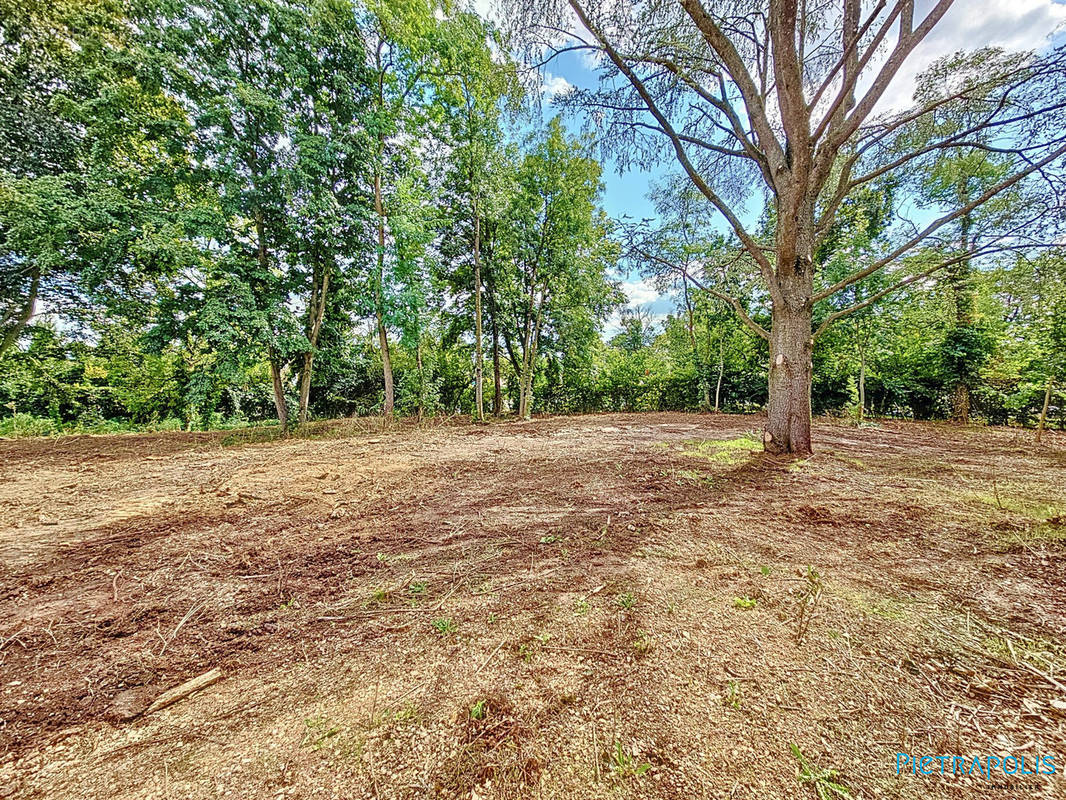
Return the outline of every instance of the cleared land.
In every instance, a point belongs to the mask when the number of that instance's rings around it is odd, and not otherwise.
[[[0,442],[0,747],[0,797],[755,798],[816,797],[816,785],[797,781],[796,743],[815,769],[836,769],[855,797],[1063,797],[1066,785],[1066,439],[1056,434],[1038,448],[1029,433],[901,423],[861,429],[819,422],[815,457],[795,463],[766,459],[749,436],[760,423],[751,417],[650,414],[553,418],[524,423],[372,429],[358,422],[319,424],[307,438],[255,443],[253,434],[172,434]],[[895,776],[896,752],[926,755],[1055,754],[1059,775],[1018,779],[1014,792],[994,788],[979,777]],[[222,679],[160,711],[142,713],[158,695],[215,667]]]

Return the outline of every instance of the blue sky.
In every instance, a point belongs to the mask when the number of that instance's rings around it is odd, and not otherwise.
[[[604,158],[604,180],[603,207],[612,218],[619,219],[626,217],[635,220],[656,217],[648,196],[654,182],[676,170],[676,163],[668,152],[660,165],[651,170],[639,170],[631,168],[622,173],[612,159]],[[560,112],[553,106],[552,100],[573,87],[592,88],[597,84],[596,74],[584,62],[579,53],[565,53],[552,61],[545,71],[543,91],[544,97],[543,113],[546,119]],[[621,273],[619,277],[631,307],[648,308],[657,320],[671,312],[675,301],[667,295],[662,295],[636,273]],[[568,127],[575,131],[580,130],[583,120],[572,114],[564,117]],[[608,321],[606,331],[609,335],[618,330],[618,315],[614,314]]]
[[[915,77],[938,58],[956,51],[996,45],[1008,50],[1042,50],[1052,42],[1059,44],[1066,38],[1063,31],[1066,24],[1066,0],[958,0],[900,71],[881,104],[883,108],[900,108],[909,104]],[[626,216],[636,219],[655,216],[647,195],[653,182],[678,169],[668,152],[661,163],[650,172],[632,171],[621,173],[609,158],[604,161],[604,208],[614,218]],[[596,84],[596,75],[579,53],[565,53],[546,65],[542,79],[543,113],[547,118],[558,112],[551,101],[573,87],[590,87]],[[659,319],[673,308],[673,298],[661,295],[637,274],[619,275],[631,305],[649,308]],[[581,128],[581,119],[570,117],[567,125],[575,130]],[[920,0],[916,15],[932,5],[933,0]],[[615,319],[608,324],[608,332],[617,327]]]
[[[605,185],[604,206],[610,215],[617,218],[626,215],[636,219],[653,216],[654,212],[647,197],[651,182],[657,177],[674,168],[674,161],[668,161],[663,168],[653,172],[631,171],[621,174],[614,163],[605,163],[604,181]],[[559,112],[552,104],[552,99],[572,87],[595,88],[597,82],[595,73],[584,64],[579,53],[565,53],[553,60],[547,68],[544,83],[545,104],[543,110],[546,117]],[[580,129],[582,120],[570,115],[566,120],[569,127],[575,130]]]

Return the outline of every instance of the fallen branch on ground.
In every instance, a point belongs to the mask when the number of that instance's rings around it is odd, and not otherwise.
[[[144,713],[147,715],[167,707],[217,682],[222,676],[218,667],[189,680],[172,689],[168,690],[160,695],[148,708]]]

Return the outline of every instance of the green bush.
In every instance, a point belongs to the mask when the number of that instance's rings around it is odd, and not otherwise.
[[[184,429],[184,423],[180,418],[174,417],[169,417],[158,422],[151,423],[146,429],[156,432],[163,432],[180,431]]]
[[[17,413],[11,417],[0,419],[0,436],[9,437],[25,437],[57,435],[62,432],[60,427],[54,420],[25,413]]]

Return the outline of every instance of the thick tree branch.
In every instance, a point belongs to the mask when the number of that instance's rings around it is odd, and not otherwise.
[[[692,281],[694,285],[729,304],[740,320],[751,330],[766,341],[771,341],[769,332],[752,319],[739,301],[732,296],[708,286],[690,274],[682,266],[680,270],[683,276]]]
[[[936,265],[919,273],[913,274],[891,286],[877,292],[862,301],[851,306],[831,313],[814,332],[813,337],[816,340],[821,337],[832,323],[873,304],[879,300],[917,281],[927,277],[943,268],[966,258],[971,258],[972,254],[968,253],[960,257]]]
[[[860,75],[878,49],[908,0],[898,0],[892,11],[882,24],[861,57],[857,57],[857,47],[861,34],[856,32],[854,38],[854,47],[847,47],[840,61],[840,66],[845,72],[841,86],[811,137],[817,142],[831,125],[831,134],[837,130],[844,119],[844,115],[854,104],[854,92]],[[872,24],[883,5],[882,1],[868,20],[867,25]],[[845,42],[847,40],[848,25],[844,29]],[[832,71],[826,78],[828,82],[834,76]],[[811,106],[813,110],[816,101],[812,101]]]
[[[666,116],[660,109],[644,83],[617,51],[598,27],[592,23],[577,0],[569,0],[569,4],[583,25],[598,41],[614,65],[631,84],[671,141],[677,157],[683,168],[697,187],[728,221],[742,243],[759,266],[772,297],[779,298],[780,292],[772,266],[757,243],[744,227],[732,209],[707,183],[694,166],[688,156],[681,139]]]
[[[849,41],[845,32],[844,38],[845,48],[839,59],[827,73],[809,103],[810,108],[815,108],[823,95],[832,84],[836,77],[846,64],[857,57],[859,43],[885,7],[885,0],[879,0],[878,4],[874,7],[866,21]]]
[[[707,285],[691,274],[683,265],[674,263],[642,248],[633,248],[643,257],[656,262],[681,275],[683,279],[691,281],[694,285],[729,304],[740,320],[750,329],[759,336],[769,341],[770,337],[769,332],[752,319],[742,304],[735,298],[728,294]]]
[[[914,32],[906,32],[902,24],[897,44],[865,94],[857,103],[854,109],[831,139],[838,143],[847,141],[869,115],[884,93],[906,59],[925,38],[953,4],[954,0],[939,0]],[[908,0],[903,5],[903,15],[907,14],[908,8],[913,13],[913,0]]]
[[[909,31],[910,23],[903,24],[913,16],[913,0],[903,0],[897,7],[901,18],[900,29],[896,44],[891,53],[874,78],[870,87],[846,118],[841,117],[839,124],[833,125],[818,149],[812,182],[815,194],[819,194],[822,186],[829,173],[840,147],[852,137],[873,110],[906,59],[924,39],[951,6],[955,0],[939,0],[914,32]],[[831,120],[835,118],[835,111],[825,117]],[[842,95],[847,87],[842,87]]]
[[[719,97],[709,91],[683,69],[674,60],[651,56],[631,56],[625,55],[622,60],[651,63],[664,67],[708,104],[717,109],[725,116],[730,125],[729,129],[715,122],[716,126],[736,139],[749,157],[758,164],[768,185],[773,187],[773,181],[766,155],[755,146],[738,113],[729,101],[727,87],[723,74],[719,71],[709,71],[719,82]]]
[[[698,0],[681,0],[682,7],[694,22],[713,52],[718,55],[740,93],[749,119],[756,134],[759,145],[771,164],[771,174],[786,166],[784,151],[773,130],[767,114],[763,95],[757,88],[738,51]]]
[[[888,255],[874,262],[870,266],[858,271],[827,288],[814,294],[811,303],[817,303],[876,272],[919,244],[940,228],[956,219],[968,214],[995,196],[1021,181],[1024,178],[1066,154],[1066,145],[1062,145],[1045,157],[990,188],[973,200],[958,209],[935,220],[905,243],[897,248]]]

